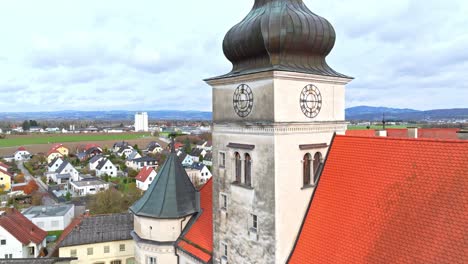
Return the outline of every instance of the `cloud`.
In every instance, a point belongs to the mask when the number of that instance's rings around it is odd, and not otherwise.
[[[168,2],[141,0],[136,3],[125,1],[93,1],[65,2],[58,0],[47,0],[36,2],[19,0],[0,2],[0,30],[7,41],[0,42],[0,92],[14,101],[0,105],[0,111],[48,111],[70,109],[102,110],[123,109],[135,110],[150,109],[211,110],[211,88],[201,80],[223,74],[231,70],[231,63],[223,56],[222,41],[225,33],[249,13],[253,0],[225,1],[206,0],[202,1]],[[368,0],[340,1],[321,1],[304,0],[311,10],[331,21],[337,31],[337,42],[327,61],[336,70],[356,78],[347,88],[347,106],[376,105],[422,109],[460,107],[466,107],[465,97],[468,86],[466,71],[468,67],[468,36],[466,32],[468,2],[460,0],[445,2],[429,0],[423,2],[415,0],[374,1]]]

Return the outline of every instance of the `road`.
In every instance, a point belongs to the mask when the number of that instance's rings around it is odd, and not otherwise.
[[[58,203],[55,200],[51,198],[49,192],[48,194],[48,189],[46,184],[32,176],[29,172],[24,166],[23,162],[17,162],[18,167],[25,176],[26,181],[29,182],[30,180],[34,180],[37,184],[39,186],[39,190],[38,190],[42,195],[43,193],[42,204],[45,205],[54,205]]]

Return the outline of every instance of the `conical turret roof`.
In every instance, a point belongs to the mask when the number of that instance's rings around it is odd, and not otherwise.
[[[142,198],[130,207],[130,211],[139,216],[164,219],[171,219],[184,217],[195,213],[199,211],[199,194],[194,187],[185,170],[182,166],[173,148],[166,161]]]

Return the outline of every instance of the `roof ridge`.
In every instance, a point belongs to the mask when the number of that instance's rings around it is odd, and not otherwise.
[[[348,138],[370,139],[377,140],[382,140],[403,141],[408,141],[423,142],[427,142],[448,143],[464,143],[468,144],[468,141],[464,140],[445,139],[441,139],[421,138],[407,138],[387,137],[366,136],[348,135],[337,135],[337,137]]]

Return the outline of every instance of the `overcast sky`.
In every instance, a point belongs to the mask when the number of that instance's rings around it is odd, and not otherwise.
[[[166,109],[211,111],[211,89],[202,79],[227,73],[232,66],[222,53],[222,41],[226,32],[249,12],[255,0],[239,0],[165,1],[159,0],[135,1],[79,0],[72,1],[54,0],[0,0],[0,112],[74,110],[151,110]],[[311,10],[329,20],[337,31],[337,42],[327,62],[336,70],[356,78],[347,88],[347,107],[362,105],[425,109],[468,107],[468,0],[330,0],[326,1],[304,0]]]

